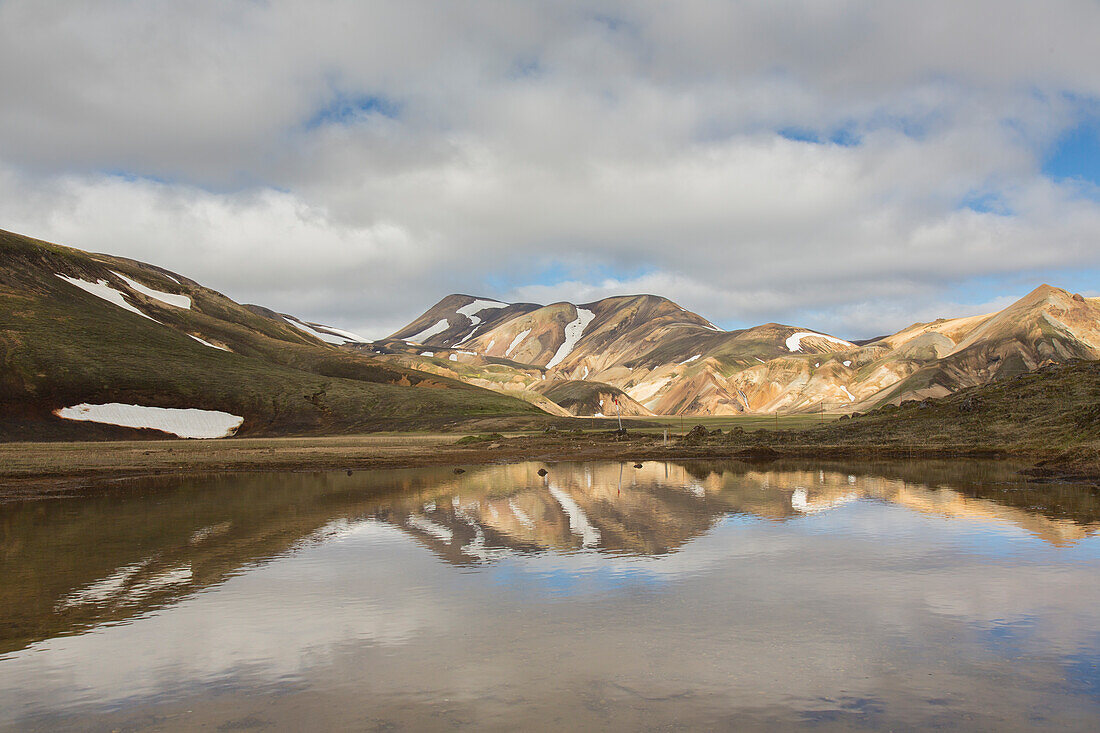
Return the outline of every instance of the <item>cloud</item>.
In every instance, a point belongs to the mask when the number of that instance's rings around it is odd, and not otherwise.
[[[1100,56],[1090,30],[1100,24],[1100,9],[1092,2],[869,3],[725,3],[690,0],[674,5],[652,2],[481,2],[446,7],[419,2],[227,3],[51,4],[14,1],[0,5],[0,85],[9,101],[0,111],[0,226],[43,238],[164,264],[239,299],[378,335],[398,328],[449,291],[548,301],[642,290],[657,292],[728,326],[776,319],[860,336],[896,329],[924,314],[991,300],[987,292],[959,299],[968,282],[1000,280],[1009,291],[1047,271],[1099,269],[1100,203],[1075,181],[1052,182],[1041,174],[1044,153],[1100,94]]]

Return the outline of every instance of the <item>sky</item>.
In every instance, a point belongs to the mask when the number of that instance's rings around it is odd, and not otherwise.
[[[994,311],[1046,281],[1089,296],[1100,293],[1100,6],[1096,0],[751,1],[676,0],[232,1],[0,1],[0,228],[84,249],[132,257],[172,269],[234,298],[379,338],[401,327],[450,292],[543,303],[646,292],[663,295],[728,329],[776,321],[859,339],[892,331],[919,320]]]

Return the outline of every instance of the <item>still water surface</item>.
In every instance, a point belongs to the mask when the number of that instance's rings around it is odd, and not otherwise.
[[[128,483],[85,497],[0,504],[0,728],[56,730],[554,729],[997,729],[1095,730],[1100,724],[1100,498],[1090,486],[1021,484],[1010,465],[979,463],[831,464],[645,463],[595,463],[488,465],[457,475],[449,469],[156,478]]]

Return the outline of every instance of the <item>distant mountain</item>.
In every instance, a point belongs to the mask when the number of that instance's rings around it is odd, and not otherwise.
[[[289,317],[259,306],[243,306],[188,278],[156,266],[107,255],[93,254],[0,231],[0,439],[17,440],[206,433],[248,435],[337,432],[432,424],[469,416],[542,414],[528,403],[448,378],[382,362],[334,345],[360,339],[351,333]],[[155,430],[120,426],[136,423]]]
[[[618,388],[640,405],[643,414],[752,414],[825,410],[851,412],[916,398],[937,396],[1038,368],[1045,363],[1100,358],[1100,302],[1045,285],[999,313],[915,324],[888,336],[858,343],[803,327],[770,323],[743,330],[721,331],[704,318],[664,298],[651,295],[619,296],[583,304],[513,304],[467,295],[449,295],[392,337],[368,346],[379,358],[512,393],[551,395],[554,383],[583,381]],[[589,399],[574,403],[570,409],[586,415],[600,412]]]

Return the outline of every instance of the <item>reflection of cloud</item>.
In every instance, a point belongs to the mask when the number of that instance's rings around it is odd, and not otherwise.
[[[50,639],[13,654],[0,663],[0,710],[14,711],[49,706],[54,699],[64,699],[67,704],[87,703],[108,704],[123,697],[154,695],[186,685],[210,683],[252,670],[273,681],[298,677],[312,667],[326,663],[345,643],[400,646],[428,628],[444,627],[446,615],[431,599],[433,579],[439,581],[440,567],[409,550],[407,542],[394,542],[396,530],[375,522],[359,522],[319,533],[325,542],[303,546],[299,552],[230,579],[217,588],[179,602],[171,611],[138,618],[122,626],[109,626],[76,636]],[[182,580],[179,574],[158,576],[161,584]],[[32,690],[18,681],[30,679],[43,681]],[[360,562],[369,551],[371,563]],[[18,700],[11,695],[21,689]]]
[[[618,488],[618,464],[552,465],[550,492],[532,465],[472,469],[467,478],[340,504],[339,516],[283,554],[163,610],[77,636],[49,639],[0,661],[0,725],[39,710],[126,703],[131,716],[150,701],[194,694],[199,708],[215,683],[232,706],[258,704],[256,689],[306,689],[302,697],[263,699],[262,705],[323,705],[357,713],[389,704],[396,719],[420,702],[463,701],[476,710],[550,710],[596,728],[591,699],[623,713],[666,709],[690,716],[717,710],[772,710],[795,717],[806,711],[837,711],[854,700],[875,700],[885,714],[902,715],[921,699],[950,697],[951,715],[1019,715],[1038,701],[1074,710],[1074,700],[1059,695],[1061,660],[1096,648],[1088,630],[1100,624],[1100,588],[1093,581],[1100,540],[1088,536],[1065,548],[1044,543],[1016,525],[1013,513],[996,520],[996,535],[1013,556],[974,551],[989,530],[983,514],[937,514],[891,498],[944,492],[903,481],[827,471],[709,471],[672,465],[637,470]],[[78,592],[119,593],[142,577],[128,565]],[[184,560],[176,556],[162,567],[140,569],[162,585],[184,578]],[[1012,674],[989,636],[1026,626],[1013,640]],[[802,503],[823,509],[806,516],[796,511]],[[517,521],[510,504],[524,512],[532,526]],[[693,482],[703,489],[701,496],[683,489]]]

